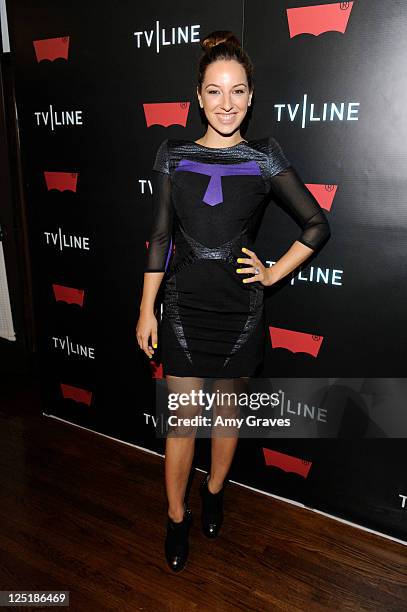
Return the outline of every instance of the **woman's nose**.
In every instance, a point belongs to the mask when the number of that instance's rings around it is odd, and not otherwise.
[[[223,99],[223,102],[222,107],[226,110],[224,111],[229,111],[232,109],[233,105],[231,102],[230,98],[227,97]]]

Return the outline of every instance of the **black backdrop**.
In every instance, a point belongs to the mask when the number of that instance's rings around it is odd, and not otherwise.
[[[326,246],[291,277],[265,293],[267,322],[270,334],[262,376],[289,390],[285,377],[308,380],[310,390],[329,388],[328,418],[339,439],[241,439],[230,476],[237,481],[407,541],[407,475],[404,468],[405,442],[395,414],[388,420],[389,394],[399,410],[404,399],[405,307],[406,185],[405,60],[407,7],[402,1],[361,0],[343,3],[265,2],[209,2],[198,4],[177,0],[144,5],[131,2],[65,2],[9,0],[7,6],[16,85],[16,97],[33,270],[44,412],[162,454],[163,446],[147,416],[154,414],[155,391],[162,375],[159,352],[152,363],[138,348],[135,333],[151,219],[151,171],[156,148],[165,137],[199,138],[203,133],[195,93],[199,40],[213,29],[232,29],[240,38],[255,63],[254,108],[245,137],[254,138],[272,133],[327,213],[333,234]],[[299,234],[298,226],[280,206],[268,206],[256,245],[258,255],[271,266]],[[201,467],[208,466],[208,440],[197,441],[197,460]],[[294,346],[276,341],[294,331]],[[303,337],[315,350],[297,350]]]

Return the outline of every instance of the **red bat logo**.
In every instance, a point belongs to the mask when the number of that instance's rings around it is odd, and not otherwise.
[[[341,33],[345,32],[353,5],[353,2],[342,2],[333,4],[325,4],[287,9],[287,14],[290,36],[292,38],[300,34],[311,34],[317,36],[323,33],[331,31],[336,31]]]
[[[84,289],[77,289],[60,285],[54,284],[51,286],[53,287],[54,295],[56,301],[62,301],[68,304],[76,304],[82,307],[84,298]]]
[[[143,105],[147,127],[154,125],[159,125],[166,127],[176,124],[186,127],[187,119],[190,103],[191,102],[175,102],[171,103],[145,103]]]
[[[331,210],[332,204],[337,191],[337,185],[306,184],[306,186],[319,203],[321,207],[329,211]]]
[[[151,377],[157,379],[163,379],[163,368],[162,363],[158,364],[151,359],[150,361],[151,373]]]
[[[263,448],[263,452],[266,465],[279,468],[286,472],[295,473],[307,479],[310,470],[312,466],[311,462],[266,448]]]
[[[48,59],[48,60],[53,61],[58,58],[68,59],[69,44],[70,36],[60,37],[33,41],[37,62]]]
[[[82,403],[90,406],[92,399],[92,392],[85,389],[80,388],[73,386],[61,383],[60,385],[61,387],[62,395],[64,399],[71,399],[79,403]]]
[[[72,191],[76,193],[77,187],[78,173],[56,172],[44,171],[45,179],[48,191],[52,189],[56,189],[60,191],[68,190]]]
[[[318,354],[324,337],[311,334],[275,327],[269,325],[270,334],[272,342],[272,348],[284,348],[294,353],[299,352],[304,352],[309,354],[315,358]]]

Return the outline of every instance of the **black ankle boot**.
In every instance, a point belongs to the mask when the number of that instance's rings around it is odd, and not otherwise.
[[[210,476],[209,472],[205,477],[200,486],[200,493],[202,501],[202,508],[201,517],[202,529],[205,536],[209,538],[216,538],[223,522],[223,499],[225,484],[223,486],[221,490],[215,494],[209,491],[208,486],[208,481]]]
[[[188,557],[189,549],[189,531],[192,520],[192,512],[189,508],[185,506],[183,521],[179,522],[175,522],[167,515],[167,531],[165,543],[165,554],[168,565],[175,572],[179,572],[184,568]]]

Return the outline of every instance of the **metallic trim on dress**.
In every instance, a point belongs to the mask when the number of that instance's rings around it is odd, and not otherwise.
[[[172,275],[169,279],[168,277],[166,284],[169,290],[165,295],[165,299],[166,313],[176,336],[186,355],[192,365],[193,361],[186,340],[183,327],[179,313],[178,302],[178,293],[176,287],[176,276]]]
[[[229,356],[224,360],[223,367],[224,367],[228,364],[232,356],[247,340],[250,334],[256,326],[262,314],[263,306],[263,302],[258,300],[259,296],[263,296],[262,289],[255,287],[250,296],[250,312],[240,335],[232,349]]]
[[[233,250],[233,246],[240,239],[240,234],[228,241],[216,247],[209,247],[201,243],[185,232],[185,231],[180,225],[179,227],[185,239],[190,245],[193,251],[195,258],[206,259],[216,259],[223,260],[234,263]]]
[[[178,293],[176,289],[176,273],[189,264],[199,259],[223,260],[235,265],[235,256],[233,252],[233,248],[240,240],[243,232],[236,236],[232,239],[216,247],[211,248],[204,245],[185,232],[184,228],[178,226],[191,249],[183,259],[179,263],[172,266],[171,270],[166,282],[165,302],[167,315],[175,334],[189,361],[193,362],[186,340],[178,308]],[[247,340],[250,334],[256,326],[262,314],[263,302],[263,286],[257,286],[253,284],[251,287],[247,286],[250,291],[249,307],[250,311],[242,330],[229,355],[225,360],[223,366],[224,367],[228,364],[232,356]]]

